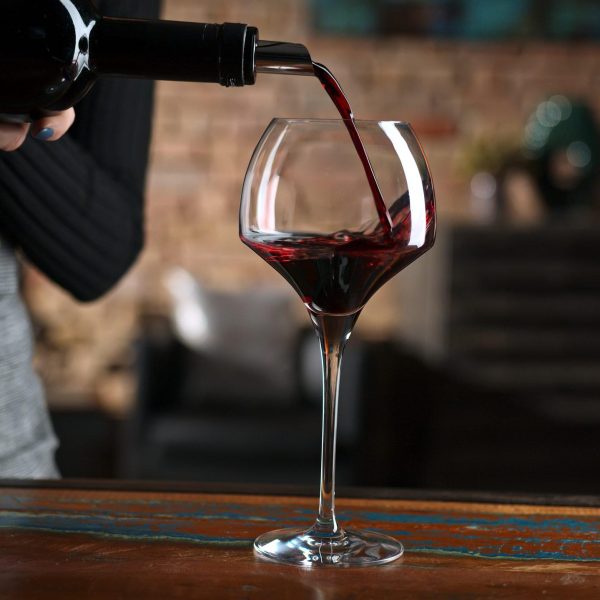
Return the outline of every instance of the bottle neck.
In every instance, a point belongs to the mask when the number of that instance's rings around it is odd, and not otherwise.
[[[239,86],[255,84],[254,57],[258,33],[256,29],[242,24],[225,23],[221,25],[167,21],[152,21],[104,17],[98,20],[91,32],[90,43],[90,67],[100,75],[108,75],[160,80],[207,82],[215,82],[225,86]]]

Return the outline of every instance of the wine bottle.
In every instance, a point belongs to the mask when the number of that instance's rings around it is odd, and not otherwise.
[[[308,52],[301,44],[258,41],[258,29],[238,23],[214,24],[140,20],[109,17],[99,14],[92,0],[3,0],[0,15],[0,121],[11,122],[27,121],[71,107],[84,97],[99,77],[112,76],[152,79],[219,83],[224,86],[254,85],[257,71],[304,74],[311,62]]]

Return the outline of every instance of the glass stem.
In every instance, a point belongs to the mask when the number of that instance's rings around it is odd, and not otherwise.
[[[321,461],[320,496],[318,517],[313,529],[317,534],[325,536],[332,536],[338,533],[339,529],[335,515],[335,467],[339,379],[341,363],[343,352],[359,313],[347,316],[324,316],[311,313],[310,315],[320,342],[322,356],[323,378],[322,448]]]

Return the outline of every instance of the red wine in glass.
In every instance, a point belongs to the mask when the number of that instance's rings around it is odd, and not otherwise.
[[[349,315],[360,311],[372,295],[387,281],[421,255],[427,248],[408,245],[407,236],[398,231],[393,237],[383,233],[366,234],[342,231],[328,236],[306,235],[287,235],[265,234],[248,239],[244,242],[282,275],[294,287],[311,313],[327,315]]]

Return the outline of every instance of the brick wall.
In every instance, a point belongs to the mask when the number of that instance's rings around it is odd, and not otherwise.
[[[254,146],[272,116],[335,117],[334,109],[314,79],[262,75],[254,87],[227,89],[214,85],[159,83],[147,206],[147,246],[142,259],[114,293],[92,306],[79,306],[34,272],[29,274],[29,296],[34,316],[44,326],[45,342],[38,361],[52,395],[79,402],[82,395],[119,404],[130,392],[130,378],[109,373],[109,366],[127,364],[129,347],[140,310],[164,311],[167,304],[161,277],[170,266],[179,265],[191,269],[207,286],[238,289],[261,282],[286,286],[280,277],[238,241],[237,215],[242,178]],[[307,0],[165,0],[165,18],[214,22],[237,21],[258,25],[262,38],[305,42],[314,57],[332,68],[348,93],[358,117],[368,119],[401,119],[415,123],[434,173],[441,219],[468,217],[468,184],[457,175],[457,159],[465,145],[479,136],[518,136],[531,109],[550,92],[586,98],[600,113],[600,52],[592,45],[436,42],[419,39],[350,39],[321,37],[312,32]],[[382,290],[360,318],[363,334],[382,334],[397,317],[390,291]]]

